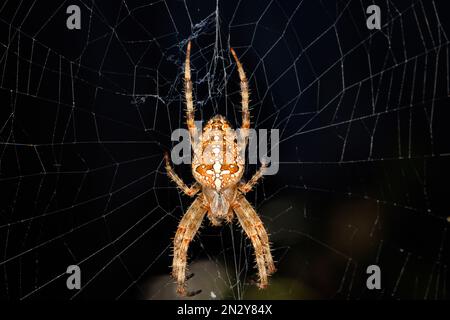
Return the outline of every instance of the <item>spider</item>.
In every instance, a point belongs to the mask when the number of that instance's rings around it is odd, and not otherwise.
[[[185,92],[187,124],[194,155],[192,163],[192,174],[196,181],[192,186],[188,187],[175,172],[171,164],[168,153],[165,153],[165,166],[169,177],[185,194],[191,197],[197,196],[180,221],[174,239],[172,274],[177,284],[177,293],[182,296],[187,296],[195,294],[187,291],[186,286],[187,251],[190,243],[198,230],[206,214],[213,226],[220,226],[223,221],[231,223],[235,213],[240,224],[254,247],[259,278],[259,288],[266,288],[268,284],[268,277],[276,271],[271,252],[268,235],[261,220],[255,210],[245,197],[263,175],[267,167],[264,163],[248,182],[243,182],[242,177],[244,172],[245,160],[243,156],[248,140],[248,131],[250,127],[249,98],[248,82],[243,68],[234,50],[230,49],[232,55],[236,63],[240,79],[242,114],[242,121],[241,130],[244,139],[237,140],[236,136],[227,119],[220,115],[216,115],[209,120],[200,134],[194,123],[194,111],[190,62],[191,41],[187,43],[184,77],[184,86]]]

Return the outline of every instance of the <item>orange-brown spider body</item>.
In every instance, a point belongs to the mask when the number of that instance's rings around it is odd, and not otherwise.
[[[240,224],[254,247],[259,277],[259,288],[265,288],[268,284],[268,277],[276,271],[270,249],[269,240],[267,233],[260,218],[245,196],[263,175],[265,169],[264,165],[247,183],[242,181],[245,164],[244,153],[248,139],[248,130],[250,126],[248,82],[242,66],[233,49],[230,50],[236,62],[241,84],[242,123],[239,135],[233,130],[225,117],[218,115],[209,120],[200,134],[195,125],[191,75],[190,66],[190,56],[191,42],[187,47],[185,69],[185,92],[187,112],[187,126],[189,130],[193,150],[192,173],[196,181],[192,186],[188,187],[172,168],[168,154],[165,155],[166,168],[168,175],[184,193],[192,197],[198,195],[180,221],[174,240],[174,254],[172,268],[172,273],[177,283],[177,292],[181,295],[191,295],[186,289],[186,277],[187,255],[188,246],[197,232],[206,214],[213,225],[219,226],[224,220],[231,223],[235,213]]]
[[[195,179],[202,187],[202,193],[204,200],[208,208],[208,216],[213,225],[219,225],[224,218],[231,222],[233,214],[231,206],[235,201],[237,194],[237,186],[243,176],[245,163],[242,157],[238,146],[236,134],[224,116],[217,115],[210,120],[204,128],[202,134],[194,148],[194,155],[192,165],[192,172]]]

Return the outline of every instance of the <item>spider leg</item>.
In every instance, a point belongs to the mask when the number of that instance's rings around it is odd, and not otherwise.
[[[237,56],[233,48],[230,48],[230,50],[236,63],[240,79],[241,96],[242,114],[242,122],[241,129],[247,129],[246,132],[250,128],[250,124],[249,101],[249,96],[248,81],[242,65]]]
[[[262,164],[261,168],[254,174],[250,180],[245,183],[241,184],[238,188],[243,194],[245,194],[251,191],[253,188],[263,176],[267,168],[267,166],[266,164]]]
[[[183,181],[175,172],[173,168],[170,163],[170,157],[168,153],[166,152],[164,156],[165,160],[165,166],[167,173],[171,180],[175,182],[178,187],[187,195],[191,197],[192,197],[199,192],[201,188],[198,183],[194,183],[191,187],[188,187]]]
[[[184,296],[189,296],[190,294],[186,290],[186,276],[187,252],[189,245],[199,228],[206,212],[206,209],[201,198],[197,197],[188,209],[181,220],[177,229],[174,240],[174,254],[172,268],[172,274],[177,283],[177,294]]]
[[[258,287],[265,288],[268,284],[268,276],[276,271],[276,270],[270,250],[268,235],[261,220],[249,202],[244,197],[240,197],[234,204],[234,210],[242,227],[252,242],[253,247],[254,247],[260,282]]]
[[[192,92],[193,88],[191,77],[190,58],[191,44],[190,40],[187,45],[186,54],[184,77],[185,96],[186,102],[186,109],[187,125],[192,141],[197,137],[197,129],[195,125],[194,115],[193,94]]]

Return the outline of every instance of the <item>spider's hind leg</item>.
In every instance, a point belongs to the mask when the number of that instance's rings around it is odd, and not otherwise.
[[[241,96],[242,114],[242,129],[250,129],[250,123],[249,100],[249,96],[248,81],[244,70],[242,65],[237,56],[233,48],[229,48],[236,63],[240,79]]]
[[[193,90],[193,86],[191,76],[190,56],[191,48],[191,42],[189,41],[187,45],[186,54],[185,66],[184,73],[184,84],[185,94],[186,110],[187,126],[192,140],[195,140],[197,136],[197,129],[195,125],[194,117],[194,113]]]

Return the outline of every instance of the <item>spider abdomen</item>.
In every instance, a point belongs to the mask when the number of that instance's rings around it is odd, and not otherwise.
[[[209,120],[198,140],[194,148],[194,159],[192,166],[193,176],[202,186],[211,188],[219,191],[228,188],[237,184],[242,177],[244,164],[243,156],[241,156],[237,143],[236,132],[232,129],[227,120],[222,116],[218,115]]]

